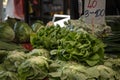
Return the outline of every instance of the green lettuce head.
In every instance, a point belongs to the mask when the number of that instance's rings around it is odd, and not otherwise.
[[[46,58],[42,56],[35,56],[31,57],[31,58],[26,60],[19,66],[18,71],[19,76],[23,79],[21,80],[29,80],[27,79],[32,80],[41,80],[45,78],[47,76],[48,72],[48,63]]]

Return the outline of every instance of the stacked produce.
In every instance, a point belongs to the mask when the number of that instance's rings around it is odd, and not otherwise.
[[[18,21],[17,21],[14,19],[11,18],[5,21],[0,23],[0,49],[5,50],[16,50],[14,49],[20,50],[24,50],[25,51],[21,45],[19,44],[29,43],[30,41],[30,35],[32,32],[32,30],[28,24],[24,22]]]
[[[48,62],[47,58],[42,56],[43,55],[39,56],[35,56],[28,53],[28,54],[23,53],[25,52],[15,51],[8,51],[10,52],[5,52],[7,53],[5,58],[4,56],[4,60],[2,60],[2,63],[0,65],[0,80],[43,80],[46,76],[47,78],[48,72]],[[35,53],[30,52],[33,54]]]
[[[58,60],[54,62],[54,63],[50,65],[51,70],[50,70],[51,72],[49,73],[50,79],[51,80],[120,80],[119,74],[120,74],[119,70],[120,71],[118,68],[119,68],[120,60],[120,59],[116,59],[110,58],[112,59],[108,59],[103,62],[106,62],[102,65],[97,65],[92,67],[81,65],[83,64],[79,64],[74,62],[68,62],[58,61]],[[114,65],[115,65],[116,65],[115,67]],[[113,69],[113,65],[114,67]]]
[[[101,25],[103,24],[100,25],[91,23],[92,24],[89,24],[85,23],[84,17],[82,15],[82,17],[76,20],[71,20],[68,22],[64,24],[71,29],[76,30],[74,31],[79,31],[81,28],[84,32],[85,31],[91,34],[94,34],[96,37],[101,38],[108,36],[111,34],[111,27],[106,24]]]
[[[54,25],[50,26],[46,26],[40,21],[36,21],[31,27],[27,24],[23,22],[17,21],[11,20],[13,21],[7,21],[0,24],[3,29],[3,25],[9,27],[12,32],[10,32],[6,30],[8,32],[2,32],[2,30],[0,29],[0,80],[120,80],[120,75],[119,77],[120,71],[119,69],[120,65],[120,60],[119,56],[113,55],[108,55],[104,54],[105,50],[104,49],[106,45],[103,42],[100,38],[101,36],[104,37],[104,35],[100,33],[99,35],[99,30],[100,28],[96,30],[94,34],[92,34],[92,30],[91,26],[87,25],[88,28],[84,27],[84,25],[81,26],[84,28],[77,27],[76,25],[76,27],[70,24],[67,24],[67,27],[65,27],[61,28],[59,25],[55,26]],[[23,45],[24,43],[24,47],[28,47],[25,45],[28,43],[34,47],[29,50],[31,51],[27,51],[20,45],[22,44]],[[104,32],[106,36],[108,31],[109,34],[110,27],[109,30]],[[12,38],[7,35],[10,34],[11,33]],[[8,23],[13,22],[13,24]],[[1,34],[5,34],[6,35],[1,35]],[[105,26],[105,30],[107,29]],[[101,30],[104,31],[104,29]]]
[[[2,51],[0,52],[0,56],[4,54],[2,61],[1,59],[0,62],[1,62],[0,67],[0,80],[97,80],[120,80],[120,75],[119,77],[120,71],[119,69],[120,65],[120,58],[115,57],[107,56],[104,58],[104,62],[98,65],[92,66],[83,65],[83,63],[79,63],[74,61],[66,61],[50,58],[51,57],[50,52],[44,49],[34,49],[28,53],[17,51]]]
[[[28,24],[24,22],[20,21],[14,21],[13,19],[9,19],[5,21],[0,23],[0,35],[1,33],[0,37],[2,41],[11,41],[19,43],[22,43],[29,42],[30,35],[32,32],[32,30]]]
[[[70,30],[66,28],[62,28],[58,26],[52,26],[50,27],[44,27],[40,29],[37,33],[31,36],[31,44],[32,44],[34,48],[44,48],[50,51],[51,51],[51,55],[54,55],[55,56],[59,59],[69,61],[67,60],[71,60],[79,62],[85,62],[89,65],[94,65],[98,63],[103,59],[104,55],[104,46],[106,46],[102,43],[103,42],[92,35],[87,33],[72,31],[70,31]],[[53,51],[54,53],[54,54],[52,53]]]

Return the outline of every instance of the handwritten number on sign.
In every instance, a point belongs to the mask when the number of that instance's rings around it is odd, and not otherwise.
[[[86,7],[91,8],[95,8],[97,4],[97,1],[95,0],[89,0],[88,6]]]
[[[97,11],[96,9],[95,15],[96,13],[95,17],[97,17],[102,16],[100,17],[104,16],[105,12],[105,10],[103,9],[98,9]]]
[[[90,10],[85,10],[84,15],[85,13],[85,17],[88,17],[90,15],[95,14],[95,17],[101,17],[99,16],[103,17],[105,13],[105,10],[103,9],[97,9],[96,11],[92,12],[88,11]]]
[[[89,16],[89,10],[86,10],[84,13],[86,18],[87,17]]]

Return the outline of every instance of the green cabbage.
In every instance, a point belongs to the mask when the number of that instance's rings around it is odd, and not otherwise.
[[[50,65],[50,70],[52,65],[52,68],[56,68],[56,72],[55,70],[50,72],[49,74],[50,80],[57,80],[55,79],[60,80],[87,80],[86,69],[88,69],[84,66],[80,64],[78,64],[74,62],[66,62],[60,61],[56,61]]]
[[[4,61],[5,68],[10,71],[17,71],[18,66],[24,61],[27,57],[24,52],[12,51],[11,50],[8,54],[8,55]]]
[[[34,56],[24,61],[18,68],[18,74],[20,75],[21,79],[22,80],[41,80],[45,78],[48,74],[48,63],[46,58],[42,56]]]
[[[54,63],[50,64],[50,70],[49,77],[50,79],[48,80],[118,80],[120,79],[118,75],[120,74],[118,72],[113,69],[104,65],[98,65],[91,67],[83,65],[73,62],[67,61],[69,62],[57,61],[58,60],[54,61],[52,62]]]
[[[0,39],[4,41],[13,41],[14,37],[15,39],[15,34],[12,28],[6,23],[0,23]]]
[[[6,71],[0,70],[0,80],[19,80],[17,74],[13,72]]]
[[[33,49],[29,54],[32,56],[43,56],[47,58],[49,58],[49,51],[48,51],[45,49]]]

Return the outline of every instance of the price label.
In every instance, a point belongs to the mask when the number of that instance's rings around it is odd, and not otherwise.
[[[84,13],[86,23],[91,24],[93,24],[91,22],[94,22],[94,24],[105,24],[105,1],[107,0],[85,0],[85,4],[84,8],[85,6],[84,10],[85,8]],[[93,20],[94,20],[95,21],[93,21]]]
[[[68,22],[69,19],[70,21],[70,15],[64,15],[58,14],[54,14],[52,21],[56,27],[56,25],[60,25],[60,27],[65,27],[65,26],[64,22]],[[58,18],[58,19],[57,20],[57,18]]]

